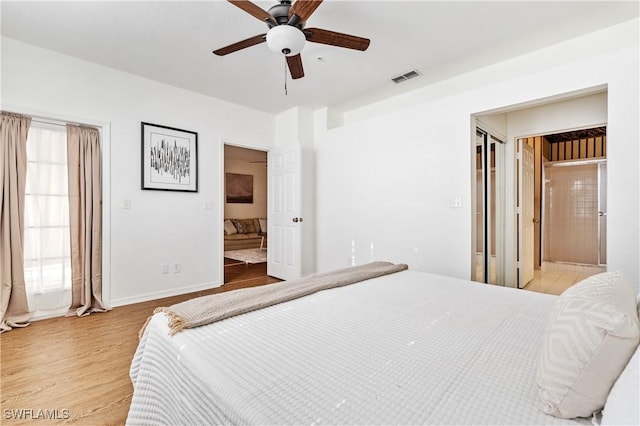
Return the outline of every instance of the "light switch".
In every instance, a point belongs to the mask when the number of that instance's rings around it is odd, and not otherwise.
[[[450,201],[450,208],[462,208],[462,206],[463,200],[461,196],[456,196],[458,197],[451,198]]]
[[[123,209],[130,209],[131,207],[131,200],[129,199],[124,199],[123,202]]]

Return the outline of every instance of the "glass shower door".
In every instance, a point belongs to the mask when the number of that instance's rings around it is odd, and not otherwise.
[[[599,188],[606,187],[606,163],[599,162],[548,163],[545,168],[544,254],[545,261],[592,265],[600,265],[606,263],[606,239],[601,237],[606,234],[606,194]]]

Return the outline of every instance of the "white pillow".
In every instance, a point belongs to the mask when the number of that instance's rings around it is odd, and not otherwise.
[[[265,218],[260,218],[259,221],[260,229],[262,233],[267,233],[267,219]]]
[[[555,301],[549,316],[538,361],[536,379],[539,389],[540,408],[546,413],[560,418],[589,417],[604,406],[609,391],[635,351],[640,339],[640,330],[635,293],[628,279],[621,272],[605,272],[588,278],[569,288]]]
[[[608,397],[603,410],[601,426],[626,425],[640,425],[640,345],[636,350],[633,356],[615,383]]]
[[[237,230],[231,220],[228,219],[224,221],[224,231],[225,235],[229,235],[236,234],[237,232]]]

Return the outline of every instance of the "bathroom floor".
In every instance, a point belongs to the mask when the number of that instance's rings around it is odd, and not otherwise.
[[[526,290],[548,294],[559,295],[568,288],[582,280],[592,275],[606,271],[606,267],[543,262],[542,269],[534,271],[534,279],[527,284],[523,289]]]

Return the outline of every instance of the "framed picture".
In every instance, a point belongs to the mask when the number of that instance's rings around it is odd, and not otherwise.
[[[197,182],[198,178],[197,159],[197,145],[198,133],[170,127],[141,122],[142,150],[142,189],[198,192]]]
[[[226,203],[253,203],[253,175],[249,175],[232,173],[226,173]]]

